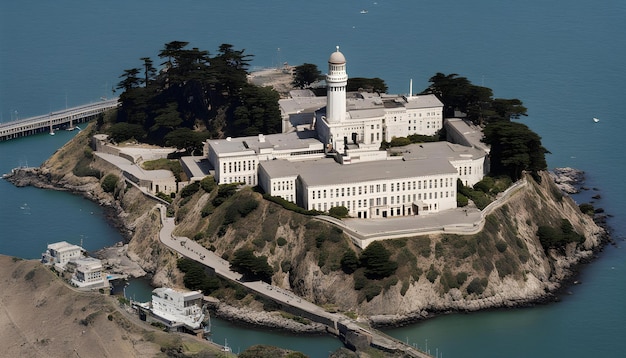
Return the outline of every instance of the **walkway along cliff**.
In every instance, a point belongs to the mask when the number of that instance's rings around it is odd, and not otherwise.
[[[365,329],[356,322],[344,316],[327,312],[318,306],[299,297],[293,293],[261,281],[247,282],[242,280],[242,275],[230,270],[230,264],[194,241],[184,237],[177,237],[172,235],[175,227],[174,218],[168,218],[166,214],[167,210],[165,206],[159,204],[162,226],[159,236],[160,241],[172,250],[183,256],[201,263],[213,269],[215,273],[223,278],[236,282],[250,290],[255,292],[280,304],[281,309],[326,325],[328,332],[339,337],[346,346],[353,349],[361,350],[370,346],[388,352],[402,352],[412,357],[431,357],[429,355],[373,329]]]
[[[413,238],[409,231],[404,238],[382,241],[399,265],[395,278],[370,299],[363,299],[362,293],[355,288],[355,277],[336,269],[337,262],[331,257],[322,261],[324,252],[332,257],[334,248],[347,249],[351,239],[335,243],[328,240],[316,244],[316,238],[307,238],[306,234],[317,227],[308,217],[300,216],[261,199],[259,194],[244,190],[215,210],[210,221],[219,226],[219,218],[232,202],[247,196],[255,197],[260,205],[242,221],[227,225],[221,237],[200,215],[201,208],[209,201],[210,194],[199,191],[176,209],[177,232],[190,237],[201,231],[203,235],[190,240],[171,238],[175,251],[163,250],[160,242],[161,214],[155,215],[155,202],[133,187],[119,183],[113,194],[104,193],[96,177],[76,177],[71,171],[82,158],[87,142],[87,133],[81,133],[39,168],[17,170],[10,180],[18,185],[32,185],[78,193],[109,208],[110,218],[128,239],[129,256],[151,274],[156,285],[182,284],[180,273],[176,268],[176,259],[181,251],[200,259],[190,248],[211,247],[219,255],[266,236],[269,241],[256,249],[259,254],[267,256],[270,264],[285,268],[275,272],[272,282],[283,289],[269,290],[269,285],[257,283],[256,292],[284,295],[284,310],[295,310],[292,300],[315,302],[311,311],[294,312],[303,315],[319,315],[333,334],[341,334],[341,323],[348,327],[349,319],[329,313],[318,307],[332,305],[335,312],[351,312],[376,324],[396,324],[417,320],[440,312],[467,311],[498,307],[511,307],[551,299],[564,280],[571,276],[577,263],[593,258],[593,250],[600,248],[605,232],[593,222],[593,217],[582,214],[573,200],[555,187],[548,173],[541,173],[541,184],[528,177],[488,214],[484,214],[484,229],[478,233],[469,235],[447,234],[448,226],[439,233],[419,233]],[[562,249],[543,249],[537,236],[539,225],[556,225],[566,218],[575,231],[584,237],[582,244],[571,244]],[[105,173],[117,173],[115,169],[94,160],[89,165]],[[227,272],[229,264],[217,261],[214,270]],[[281,237],[288,243],[283,246],[276,243]],[[354,330],[366,336],[372,331]]]

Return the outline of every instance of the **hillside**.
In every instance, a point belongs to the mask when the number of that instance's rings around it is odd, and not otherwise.
[[[395,274],[383,279],[368,279],[362,267],[347,275],[341,268],[341,259],[348,250],[361,254],[340,230],[313,218],[292,212],[262,198],[260,194],[245,188],[215,203],[218,190],[214,189],[209,193],[201,189],[176,197],[171,209],[177,220],[176,235],[193,238],[226,259],[232,259],[239,248],[253,249],[256,256],[265,256],[273,271],[272,282],[328,309],[368,319],[375,323],[394,323],[426,317],[438,312],[476,310],[489,308],[518,306],[551,299],[578,262],[592,257],[594,248],[600,247],[604,231],[595,224],[592,217],[582,214],[575,203],[555,186],[547,172],[539,172],[540,185],[530,176],[525,177],[529,185],[524,186],[503,205],[487,217],[484,230],[476,235],[431,235],[384,241],[383,245],[390,253],[390,259],[399,265]],[[183,276],[177,266],[177,257],[158,242],[159,219],[152,202],[136,189],[119,182],[113,194],[105,193],[95,177],[75,177],[71,169],[84,165],[88,131],[83,132],[76,139],[60,150],[38,170],[26,176],[24,184],[72,189],[109,208],[111,221],[118,225],[128,241],[127,255],[151,275],[156,285],[183,286]],[[537,234],[539,226],[559,227],[565,218],[570,222],[574,233],[585,239],[581,244],[571,243],[561,249],[543,249]],[[223,282],[213,284],[211,294],[232,305],[253,309],[272,308],[235,288]],[[119,173],[88,160],[86,166],[106,172]]]
[[[0,343],[3,348],[1,356],[6,357],[116,357],[165,357],[168,350],[205,357],[215,357],[219,349],[192,336],[164,333],[140,322],[119,306],[117,298],[97,293],[88,293],[75,291],[61,281],[52,271],[35,261],[27,261],[0,255],[0,327]]]

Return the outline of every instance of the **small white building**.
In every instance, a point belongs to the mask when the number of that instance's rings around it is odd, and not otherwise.
[[[61,241],[53,244],[48,244],[47,249],[42,255],[42,262],[45,264],[54,265],[63,269],[67,263],[71,260],[80,258],[82,256],[83,248],[79,246],[71,244],[65,241]]]
[[[205,315],[203,309],[203,294],[199,291],[181,291],[170,288],[157,288],[152,291],[151,312],[153,317],[170,328],[178,329],[197,330],[203,328],[203,323],[205,320]]]
[[[90,257],[82,257],[84,258],[71,259],[66,266],[68,271],[73,271],[71,282],[76,286],[82,288],[105,288],[109,287],[107,276],[103,271],[103,268],[101,260]]]
[[[254,186],[258,184],[258,162],[278,159],[293,160],[301,160],[322,158],[324,154],[322,142],[316,139],[313,131],[286,133],[222,139],[218,140],[208,140],[205,144],[205,152],[215,171],[215,179],[218,184],[241,183]]]

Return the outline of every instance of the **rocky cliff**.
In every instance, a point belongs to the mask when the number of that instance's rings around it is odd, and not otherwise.
[[[263,199],[261,195],[248,189],[242,190],[211,211],[209,216],[200,215],[217,193],[200,191],[187,198],[177,198],[172,206],[178,225],[175,234],[195,239],[229,260],[238,248],[253,248],[256,255],[264,255],[274,271],[272,282],[330,310],[368,318],[376,324],[395,324],[430,316],[434,313],[453,311],[471,311],[489,308],[519,306],[552,299],[553,295],[574,272],[577,264],[592,257],[594,251],[600,247],[605,234],[603,229],[595,224],[592,217],[582,214],[572,199],[557,188],[548,173],[541,173],[539,183],[529,176],[527,184],[487,217],[484,229],[478,234],[465,236],[445,234],[390,240],[382,242],[399,268],[393,276],[378,280],[367,279],[359,269],[350,275],[341,270],[341,258],[346,251],[359,252],[341,231],[313,218],[294,213]],[[114,193],[105,193],[100,186],[100,180],[93,177],[77,177],[74,170],[89,154],[87,148],[87,130],[38,168],[19,171],[10,180],[19,185],[33,185],[78,193],[107,207],[111,221],[119,227],[129,246],[123,253],[152,275],[155,285],[182,286],[182,275],[176,267],[176,256],[158,242],[159,218],[152,200],[145,197],[136,189],[120,180]],[[565,219],[570,222],[573,230],[583,238],[582,243],[571,243],[562,248],[544,250],[537,235],[539,226],[558,227]],[[252,200],[259,205],[244,217],[232,209],[234,204]],[[89,167],[121,176],[116,170],[89,158]]]

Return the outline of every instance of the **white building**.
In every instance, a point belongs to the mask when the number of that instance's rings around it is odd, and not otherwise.
[[[77,286],[83,288],[105,288],[109,286],[107,275],[103,272],[103,268],[101,260],[90,257],[85,257],[81,258],[73,259],[68,262],[66,266],[68,270],[73,270],[73,274],[71,280],[72,283]]]
[[[306,125],[306,118],[314,117],[314,125],[320,139],[325,145],[326,152],[337,152],[344,156],[357,152],[377,150],[383,141],[389,142],[396,137],[406,137],[413,134],[426,135],[435,135],[443,126],[443,103],[434,95],[413,96],[411,87],[408,95],[393,95],[363,92],[347,93],[347,80],[346,61],[344,55],[338,50],[331,54],[328,63],[326,107],[321,106],[322,102],[301,90],[291,92],[291,98],[279,101],[284,122],[291,122],[291,129]],[[377,160],[381,158],[369,157],[369,160]]]
[[[280,101],[284,127],[293,130],[288,133],[206,141],[205,153],[213,167],[217,184],[240,183],[260,186],[266,193],[294,202],[305,209],[325,212],[334,207],[342,206],[347,208],[350,216],[360,218],[374,218],[434,213],[456,207],[457,178],[467,185],[472,185],[482,179],[488,167],[485,152],[475,147],[441,142],[395,148],[390,153],[380,149],[382,142],[415,134],[434,135],[443,127],[443,104],[433,95],[403,96],[361,92],[346,93],[347,77],[345,56],[338,50],[329,57],[329,71],[326,77],[327,87],[326,106],[309,91],[292,91],[292,99]]]
[[[261,135],[248,137],[230,138],[219,140],[208,140],[205,144],[205,152],[215,171],[215,179],[218,184],[235,183],[244,183],[248,185],[258,185],[258,162],[278,159],[295,160],[300,160],[321,158],[324,154],[323,145],[315,137],[315,131],[302,131],[281,134]]]
[[[81,257],[83,249],[79,246],[71,244],[65,241],[59,242],[47,245],[47,250],[42,255],[42,261],[43,263],[57,266],[63,269],[69,261],[73,259],[77,259]]]
[[[196,330],[201,328],[205,318],[202,302],[203,296],[200,291],[181,291],[170,288],[157,288],[152,291],[151,312],[155,318],[170,328],[185,328],[191,330]]]
[[[303,162],[269,161],[260,163],[260,178],[272,178],[261,180],[264,191],[274,196],[281,196],[287,200],[294,196],[298,205],[309,210],[327,211],[334,207],[342,206],[347,208],[350,216],[360,218],[375,218],[414,215],[438,212],[456,207],[456,190],[457,170],[446,160],[426,160],[419,162],[396,157],[397,159],[364,162],[347,165],[339,165],[330,159]]]
[[[472,186],[481,180],[487,172],[488,163],[488,158],[483,150],[472,147],[465,146],[448,142],[429,142],[431,143],[413,144],[395,149],[400,151],[404,160],[413,161],[418,164],[420,160],[428,159],[435,161],[448,161],[456,170],[459,178],[465,186]]]

